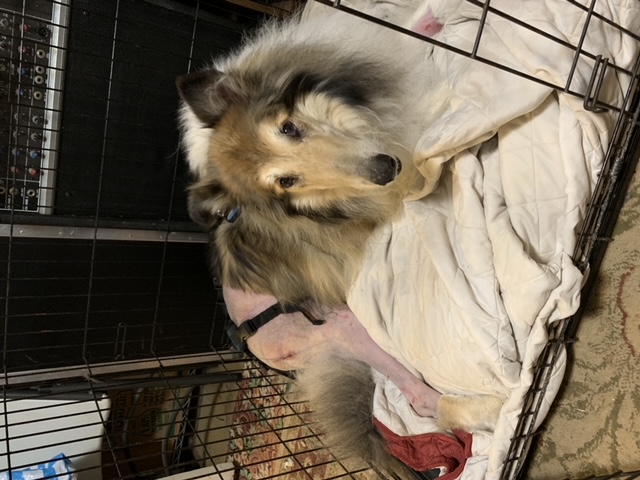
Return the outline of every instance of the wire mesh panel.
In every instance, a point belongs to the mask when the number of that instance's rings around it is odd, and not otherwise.
[[[72,471],[80,478],[126,479],[133,478],[202,478],[230,479],[235,478],[324,478],[385,478],[358,461],[338,461],[319,441],[307,405],[289,394],[291,381],[241,358],[236,354],[222,352],[208,357],[206,364],[193,364],[194,358],[182,358],[182,365],[160,360],[129,366],[130,372],[111,373],[117,369],[125,370],[126,365],[114,363],[77,372],[62,383],[44,381],[40,378],[31,378],[35,383],[5,390],[0,423],[0,469],[21,472],[28,468],[46,472],[44,465],[55,463],[59,469]]]
[[[622,22],[618,23],[607,17],[607,11],[600,11],[598,0],[584,1],[567,0],[574,10],[574,14],[586,13],[579,39],[575,44],[563,40],[559,35],[519,19],[517,13],[494,7],[490,1],[466,0],[464,2],[478,7],[477,14],[479,20],[475,38],[472,47],[465,47],[466,39],[459,46],[455,42],[444,43],[436,39],[408,29],[402,22],[392,23],[367,13],[365,9],[354,8],[359,2],[324,0],[314,0],[318,2],[388,28],[420,39],[437,47],[526,79],[536,84],[542,85],[576,97],[582,100],[587,111],[603,112],[608,109],[618,112],[628,112],[630,98],[613,100],[599,97],[604,79],[612,71],[623,75],[630,84],[636,76],[635,69],[614,64],[592,52],[598,51],[598,46],[590,41],[589,32],[601,29],[611,29],[632,41],[640,41],[639,35]],[[543,52],[549,47],[561,47],[571,54],[571,61],[561,65],[566,80],[562,83],[549,79],[543,74],[537,74],[524,68],[511,64],[499,53],[483,47],[483,34],[488,19],[500,19],[509,22],[514,31],[536,46],[536,52]],[[589,83],[585,85],[576,79],[576,68],[583,63],[590,66],[592,74]],[[363,1],[362,6],[368,5]]]
[[[10,250],[10,265],[6,260],[2,264],[6,272],[10,267],[10,276],[2,279],[3,292],[9,291],[8,300],[3,300],[6,315],[1,336],[3,343],[3,358],[6,373],[42,368],[64,367],[86,362],[95,363],[113,360],[145,358],[154,354],[173,355],[207,351],[221,346],[225,316],[209,276],[206,258],[202,246],[177,243],[168,244],[144,242],[102,242],[21,238],[14,238],[12,244],[4,237],[0,244],[5,260]]]
[[[206,64],[212,56],[237,46],[243,30],[254,26],[263,14],[231,3],[127,1],[29,1],[7,0],[0,2],[0,73],[3,93],[0,156],[0,226],[3,365],[5,373],[104,361],[203,352],[220,346],[224,315],[216,306],[218,301],[207,266],[206,239],[189,220],[186,207],[187,168],[179,153],[176,114],[178,100],[173,81],[177,75]]]

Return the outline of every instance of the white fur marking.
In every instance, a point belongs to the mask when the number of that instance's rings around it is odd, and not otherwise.
[[[188,164],[191,172],[201,176],[205,173],[208,157],[209,148],[212,129],[206,128],[189,107],[185,104],[181,109],[180,114],[180,119],[182,135],[182,142],[185,148],[187,155]]]

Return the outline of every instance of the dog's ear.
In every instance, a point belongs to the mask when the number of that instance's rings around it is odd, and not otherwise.
[[[176,81],[176,85],[181,98],[191,109],[201,122],[208,126],[214,126],[231,105],[240,101],[243,95],[232,83],[226,75],[216,70],[205,70],[179,76]]]

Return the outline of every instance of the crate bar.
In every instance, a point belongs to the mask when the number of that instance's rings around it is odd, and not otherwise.
[[[188,243],[208,243],[208,237],[206,233],[170,231],[131,229],[77,227],[42,225],[0,224],[0,237],[40,238],[57,239],[96,240],[153,242]]]
[[[103,375],[127,373],[134,373],[142,371],[155,370],[159,368],[166,368],[214,365],[227,362],[231,363],[242,360],[242,356],[234,351],[227,350],[223,351],[191,355],[164,357],[158,357],[154,359],[149,359],[130,361],[112,362],[93,364],[90,368],[84,365],[68,367],[43,369],[11,373],[0,376],[0,386],[12,386],[27,384],[49,383],[60,380],[75,378],[90,378],[90,375]]]

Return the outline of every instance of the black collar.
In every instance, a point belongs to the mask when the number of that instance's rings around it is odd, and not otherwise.
[[[324,320],[318,320],[311,317],[307,311],[300,306],[292,305],[283,305],[277,303],[264,310],[254,317],[245,321],[239,326],[232,322],[227,329],[227,333],[234,347],[241,352],[247,351],[247,339],[253,335],[263,326],[281,314],[299,312],[303,313],[312,324],[316,325],[320,325],[324,324]]]

